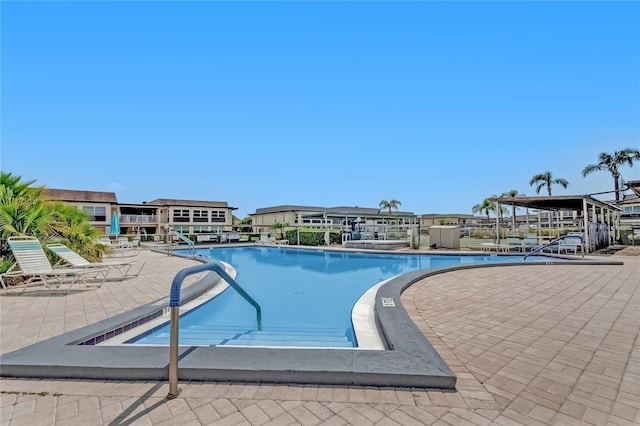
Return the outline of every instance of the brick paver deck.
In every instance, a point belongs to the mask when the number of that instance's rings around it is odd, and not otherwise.
[[[414,320],[458,376],[457,392],[369,387],[341,387],[231,383],[181,383],[182,394],[174,400],[165,400],[169,385],[162,383],[3,379],[0,383],[0,425],[85,425],[102,424],[171,425],[208,424],[285,425],[289,424],[368,425],[448,424],[453,425],[540,425],[551,424],[640,425],[640,257],[620,257],[625,266],[540,266],[484,268],[473,271],[459,271],[424,279],[403,293],[403,302]],[[4,353],[103,319],[166,296],[173,275],[193,262],[143,250],[139,257],[148,261],[140,278],[108,283],[98,290],[74,291],[67,295],[51,295],[39,290],[27,290],[24,295],[0,295],[0,352]]]

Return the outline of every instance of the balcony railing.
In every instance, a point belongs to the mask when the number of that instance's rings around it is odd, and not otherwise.
[[[120,215],[120,224],[131,224],[152,223],[158,223],[158,215]]]

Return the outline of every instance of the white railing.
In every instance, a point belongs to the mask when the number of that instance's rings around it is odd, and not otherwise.
[[[120,215],[120,222],[124,224],[152,223],[158,223],[158,215]]]

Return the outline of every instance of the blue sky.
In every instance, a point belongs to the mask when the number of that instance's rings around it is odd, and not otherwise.
[[[48,187],[116,192],[119,202],[139,203],[157,198],[227,201],[241,218],[259,208],[283,204],[376,207],[381,200],[399,199],[402,210],[419,213],[467,213],[486,197],[513,189],[530,196],[536,192],[528,183],[532,176],[547,170],[571,183],[568,188],[554,187],[554,195],[592,193],[614,189],[609,173],[600,171],[583,179],[581,172],[585,165],[597,162],[598,153],[640,147],[640,2],[266,2],[2,2],[1,7],[1,168]],[[640,179],[640,166],[621,168],[624,179]]]

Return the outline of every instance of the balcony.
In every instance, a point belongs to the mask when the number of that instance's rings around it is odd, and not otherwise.
[[[158,223],[158,219],[157,215],[120,215],[120,224],[149,224],[153,223],[154,224]]]

